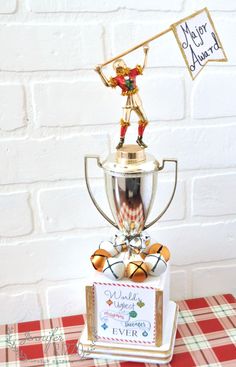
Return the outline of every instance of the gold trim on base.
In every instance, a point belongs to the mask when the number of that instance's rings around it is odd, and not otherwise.
[[[93,307],[93,286],[88,286],[87,284],[86,289],[86,301],[87,319],[87,328],[88,340],[93,340],[94,338],[93,332],[94,328],[94,324]]]
[[[163,333],[163,293],[161,290],[157,290],[156,293],[156,303],[155,301],[156,309],[156,325],[155,329],[156,341],[156,346],[160,347],[162,345]]]

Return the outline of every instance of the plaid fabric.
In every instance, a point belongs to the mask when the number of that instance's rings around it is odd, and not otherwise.
[[[84,325],[84,315],[77,315],[47,320],[33,321],[10,325],[0,325],[0,367],[38,367],[42,366],[61,367],[91,367],[95,366],[106,367],[153,367],[157,365],[133,362],[116,362],[103,360],[83,359],[76,354],[76,345]],[[167,367],[194,367],[198,366],[205,367],[217,367],[221,366],[236,367],[236,299],[231,295],[221,295],[221,296],[193,299],[179,302],[180,310],[174,356],[170,364],[161,365]],[[91,350],[95,347],[91,342]]]

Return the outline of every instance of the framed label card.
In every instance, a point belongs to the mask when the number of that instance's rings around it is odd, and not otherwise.
[[[171,26],[189,71],[192,79],[195,79],[198,74],[209,61],[227,61],[226,55],[215,28],[209,12],[207,8],[205,8],[175,23]]]
[[[111,341],[119,343],[149,344],[156,345],[161,337],[162,327],[162,322],[158,311],[162,305],[162,293],[153,287],[133,285],[117,283],[97,283],[95,282],[91,288],[93,288],[93,328],[96,332],[96,336],[97,340],[106,341]]]

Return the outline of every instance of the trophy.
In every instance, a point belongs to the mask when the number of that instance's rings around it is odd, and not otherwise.
[[[146,230],[156,223],[168,209],[175,195],[177,180],[177,159],[163,159],[161,165],[156,158],[146,152],[147,145],[143,140],[144,131],[148,122],[138,90],[137,79],[145,70],[149,48],[149,43],[169,32],[173,32],[193,80],[209,61],[228,61],[207,8],[205,8],[173,24],[165,30],[102,64],[96,66],[95,70],[106,87],[119,88],[125,101],[120,122],[120,137],[115,153],[111,154],[103,161],[97,156],[85,156],[85,178],[88,191],[92,201],[99,212],[118,232],[111,238],[104,238],[90,258],[94,271],[86,287],[86,299],[87,321],[78,346],[78,350],[81,356],[107,359],[164,364],[169,363],[172,359],[177,323],[178,306],[169,297],[169,267],[170,251],[166,245],[161,244],[147,234]],[[166,206],[156,218],[148,223],[148,219],[156,194],[158,173],[163,170],[168,162],[173,163],[175,168],[175,178],[172,192]],[[113,218],[109,218],[100,207],[92,193],[89,182],[88,165],[89,159],[96,159],[99,167],[103,170],[106,194]],[[138,116],[138,132],[136,141],[137,145],[125,145],[126,134],[129,126],[131,114]],[[122,57],[143,46],[144,62],[130,68]],[[186,29],[191,28],[202,29],[203,22],[209,31],[201,34],[201,45],[197,44],[194,39],[186,35]],[[113,62],[114,75],[108,78],[102,68]],[[204,63],[198,60],[200,53],[204,54]]]
[[[155,363],[168,363],[172,357],[176,330],[178,309],[176,304],[169,299],[169,266],[170,252],[167,246],[161,244],[150,237],[146,231],[162,217],[169,207],[175,194],[177,182],[177,159],[163,159],[161,164],[152,154],[145,153],[147,146],[143,140],[144,130],[148,123],[138,92],[136,77],[142,74],[145,67],[149,46],[144,44],[144,66],[138,65],[129,69],[123,59],[116,59],[113,66],[116,73],[115,77],[108,79],[102,71],[102,67],[97,65],[96,70],[107,87],[120,87],[126,99],[122,117],[120,121],[120,138],[115,152],[111,154],[103,161],[97,156],[84,156],[85,179],[88,192],[93,203],[101,215],[117,230],[112,238],[104,238],[90,258],[94,270],[86,286],[86,300],[87,322],[78,346],[79,353],[88,357]],[[175,175],[172,192],[164,209],[152,221],[148,222],[148,218],[156,195],[158,173],[164,169],[167,163],[174,163]],[[88,160],[97,160],[97,166],[103,170],[105,190],[113,218],[109,217],[98,204],[92,192],[89,181]],[[130,116],[133,111],[138,117],[138,136],[135,145],[124,145],[127,128],[130,124]]]

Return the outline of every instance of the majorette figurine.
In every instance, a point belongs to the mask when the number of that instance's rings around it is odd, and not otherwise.
[[[138,94],[138,88],[136,84],[136,76],[141,75],[143,71],[146,66],[147,59],[147,55],[149,48],[148,44],[143,46],[144,54],[144,61],[143,66],[137,65],[134,69],[129,69],[123,59],[118,59],[113,63],[113,67],[116,72],[116,76],[112,77],[108,80],[102,71],[102,66],[98,65],[95,69],[100,76],[105,86],[114,88],[118,86],[122,89],[122,95],[127,96],[126,105],[122,108],[124,109],[123,116],[120,121],[121,128],[120,133],[120,140],[116,148],[119,149],[123,146],[127,129],[130,124],[130,120],[131,112],[135,111],[139,118],[138,135],[136,142],[141,147],[145,148],[148,146],[142,141],[144,130],[148,123],[147,118],[143,109],[142,102]]]

